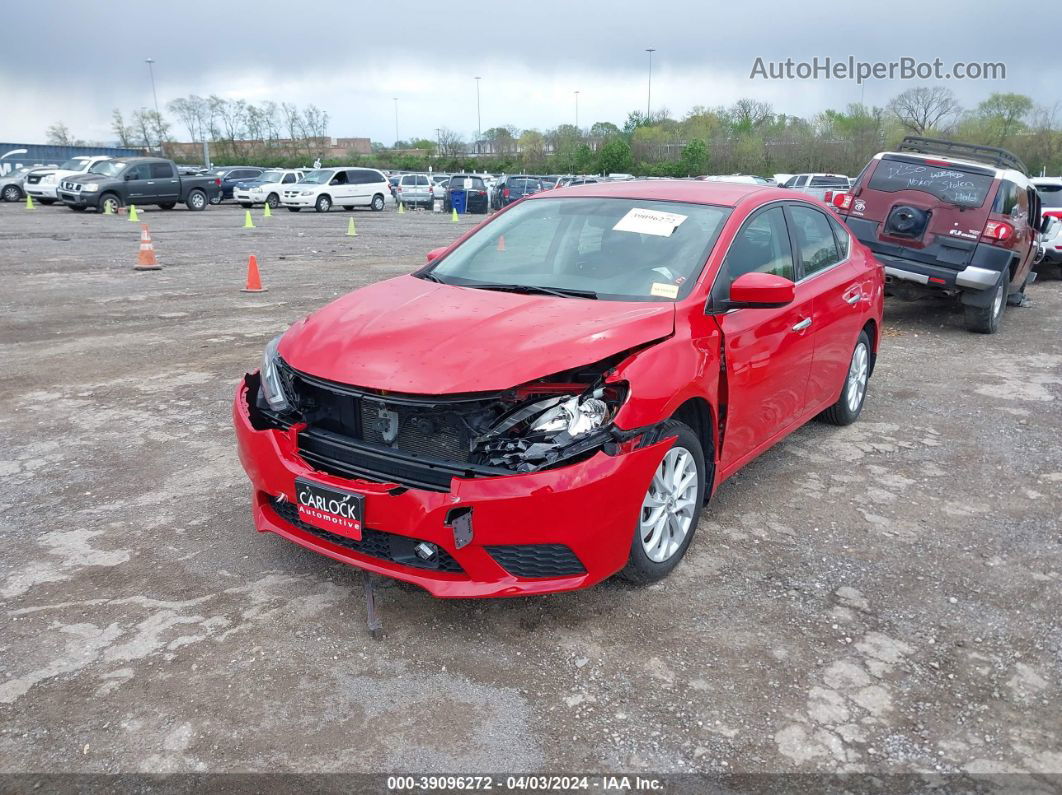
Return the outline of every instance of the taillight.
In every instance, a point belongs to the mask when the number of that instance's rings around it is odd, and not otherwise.
[[[824,196],[824,200],[826,204],[832,203],[834,192],[832,191],[826,191]]]
[[[1062,219],[1062,210],[1046,210],[1048,211],[1043,211],[1042,216],[1047,217]]]
[[[849,193],[835,193],[832,198],[832,204],[839,209],[847,210],[851,208],[853,200],[853,194]]]
[[[216,178],[215,181],[215,185],[217,186],[221,186],[222,182],[223,181],[219,178]]]
[[[502,197],[508,199],[510,195],[510,190],[508,187],[502,189]]]
[[[1004,222],[989,221],[986,225],[982,236],[993,241],[1000,242],[1008,240],[1014,233],[1014,227],[1008,223]]]

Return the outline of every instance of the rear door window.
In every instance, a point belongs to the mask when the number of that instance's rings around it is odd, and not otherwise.
[[[825,214],[813,208],[792,204],[789,208],[794,236],[798,247],[805,277],[826,269],[840,261],[836,240],[829,220]]]
[[[971,172],[954,165],[935,165],[916,160],[905,160],[883,157],[878,163],[867,185],[868,189],[889,193],[910,190],[918,191],[931,195],[943,202],[969,208],[981,207],[987,198],[994,180],[993,175]]]
[[[168,163],[152,163],[150,166],[150,174],[152,179],[164,179],[173,177],[173,167]]]
[[[992,212],[1004,215],[1015,215],[1020,205],[1020,197],[1024,192],[1014,183],[1008,180],[1004,180],[1001,184],[993,205]]]

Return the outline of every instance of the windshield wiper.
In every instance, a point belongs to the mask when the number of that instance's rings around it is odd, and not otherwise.
[[[436,275],[432,271],[428,271],[419,275],[420,278],[434,282],[442,284],[450,284],[443,280]]]
[[[525,294],[542,294],[560,297],[572,297],[588,299],[598,299],[598,294],[594,291],[569,288],[519,284],[479,283],[466,283],[458,285],[479,289],[511,292]]]

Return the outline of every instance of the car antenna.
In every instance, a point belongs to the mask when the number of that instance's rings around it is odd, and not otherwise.
[[[371,574],[368,570],[362,569],[362,576],[363,588],[366,602],[367,618],[367,623],[370,635],[373,640],[381,640],[383,636],[383,628],[376,608],[375,599],[375,584]]]

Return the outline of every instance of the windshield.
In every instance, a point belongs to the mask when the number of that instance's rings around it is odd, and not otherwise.
[[[313,170],[304,175],[301,182],[311,184],[327,184],[334,174],[333,170],[326,170]]]
[[[1057,185],[1037,185],[1036,188],[1041,200],[1044,209],[1057,209],[1062,208],[1062,184]]]
[[[589,198],[536,199],[516,206],[479,230],[427,271],[433,280],[463,286],[494,285],[538,287],[594,293],[601,299],[633,301],[665,301],[683,297],[691,290],[731,208],[661,201]]]
[[[64,162],[59,168],[61,170],[66,170],[81,171],[85,166],[86,160],[81,158],[74,158]]]
[[[109,176],[115,176],[126,167],[126,163],[111,160],[109,161],[102,161],[98,162],[88,169],[88,173]]]
[[[257,177],[253,178],[253,181],[264,183],[279,183],[283,178],[285,172],[278,170],[267,170]]]

